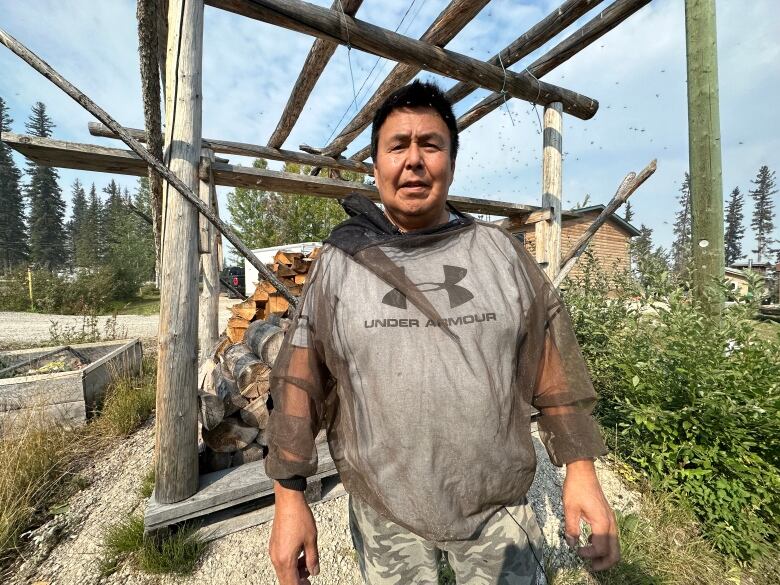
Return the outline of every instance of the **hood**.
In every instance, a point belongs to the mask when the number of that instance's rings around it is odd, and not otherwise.
[[[382,210],[373,202],[366,197],[355,193],[348,196],[339,202],[350,217],[334,228],[330,235],[324,242],[338,248],[351,256],[371,246],[402,242],[415,236],[436,235],[443,234],[452,230],[457,230],[474,223],[473,218],[462,213],[456,209],[447,201],[446,206],[457,217],[447,223],[424,229],[403,233],[393,224],[389,221]]]

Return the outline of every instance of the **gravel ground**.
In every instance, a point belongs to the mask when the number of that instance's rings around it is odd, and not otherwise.
[[[18,312],[0,312],[0,346],[6,345],[37,342],[46,343],[51,339],[50,329],[55,321],[61,330],[73,328],[80,330],[84,322],[84,316],[64,315]],[[116,319],[117,331],[126,333],[119,336],[130,338],[152,338],[157,336],[159,318],[156,314],[151,316],[129,315],[118,315]],[[220,296],[219,327],[220,332],[225,329],[229,315],[228,307],[240,301]],[[104,333],[106,323],[110,316],[99,316],[97,326],[99,333]]]
[[[138,488],[152,463],[154,441],[153,422],[149,421],[144,427],[114,449],[98,458],[84,473],[89,482],[89,486],[71,498],[67,510],[26,537],[34,544],[26,560],[18,566],[8,585],[125,585],[222,585],[226,583],[251,583],[270,585],[276,582],[267,551],[271,523],[232,534],[210,543],[193,574],[183,577],[145,575],[131,570],[125,566],[108,578],[101,578],[99,567],[102,535],[109,526],[134,513],[142,513],[145,501],[138,495]],[[348,530],[347,497],[339,497],[313,507],[319,535],[321,575],[313,580],[313,585],[362,585]],[[535,438],[539,462],[535,481],[529,495],[547,542],[546,556],[553,566],[574,566],[577,562],[563,542],[560,495],[563,478],[563,471],[551,465],[540,442]],[[607,498],[615,508],[626,511],[638,509],[638,495],[626,489],[619,477],[600,461],[596,466]]]

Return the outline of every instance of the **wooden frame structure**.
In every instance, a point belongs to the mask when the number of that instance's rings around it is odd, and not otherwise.
[[[144,47],[148,60],[157,54],[164,85],[166,131],[163,164],[139,143],[161,130],[150,126],[144,130],[124,128],[24,46],[0,29],[0,41],[93,113],[104,124],[89,124],[92,135],[120,138],[131,150],[3,133],[0,139],[29,158],[44,165],[145,176],[151,167],[166,180],[162,204],[161,279],[155,495],[146,519],[152,529],[208,513],[266,495],[272,482],[259,478],[259,466],[250,464],[223,472],[219,477],[198,477],[196,395],[197,351],[217,336],[215,306],[218,240],[220,232],[255,264],[256,259],[217,214],[214,187],[221,184],[337,198],[356,191],[378,201],[376,187],[332,178],[299,175],[233,165],[214,153],[262,157],[372,175],[367,146],[348,159],[340,155],[370,122],[373,110],[388,94],[411,80],[422,69],[459,80],[446,94],[455,103],[481,87],[493,92],[457,120],[461,131],[512,97],[544,106],[542,205],[526,205],[469,197],[449,196],[462,211],[518,218],[537,225],[537,256],[551,278],[562,277],[560,256],[562,120],[564,114],[588,120],[599,110],[594,99],[539,79],[621,23],[652,0],[616,0],[580,28],[517,73],[506,69],[549,41],[604,0],[565,0],[562,5],[485,62],[443,48],[490,0],[452,0],[418,41],[354,17],[364,0],[335,0],[329,10],[298,0],[142,0],[157,4],[159,18],[154,35],[140,35],[143,43],[167,30],[167,57],[156,47]],[[200,96],[204,4],[316,37],[276,128],[265,146],[202,137]],[[325,66],[339,43],[399,62],[366,104],[331,143],[321,148],[302,147],[298,152],[282,148]],[[593,232],[655,169],[627,177],[609,208],[592,226]],[[206,283],[198,304],[198,257]],[[335,472],[325,458],[323,476]],[[153,90],[144,85],[145,102]],[[288,292],[277,282],[280,292]]]

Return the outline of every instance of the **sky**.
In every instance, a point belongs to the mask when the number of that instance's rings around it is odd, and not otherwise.
[[[597,99],[601,107],[593,119],[584,121],[564,116],[563,208],[573,208],[589,194],[589,204],[608,203],[627,172],[640,170],[655,158],[659,169],[631,198],[635,214],[632,224],[652,227],[655,243],[670,247],[679,187],[688,165],[684,0],[655,0],[543,79]],[[717,0],[721,135],[724,196],[738,186],[746,195],[745,212],[747,229],[744,250],[752,248],[753,238],[749,225],[753,206],[747,194],[761,164],[780,169],[780,21],[777,17],[780,0]],[[43,58],[125,126],[143,127],[134,0],[0,0],[0,26]],[[313,38],[208,7],[205,11],[203,71],[203,136],[265,145],[274,130]],[[463,131],[452,194],[538,205],[541,200],[541,107],[510,99],[505,106]],[[284,148],[296,150],[301,143],[322,147],[346,124],[391,69],[392,62],[340,46],[332,57]],[[54,138],[124,148],[118,141],[90,136],[86,127],[92,116],[4,47],[0,47],[0,95],[8,102],[15,132],[22,133],[33,102],[44,101],[55,124]],[[486,60],[559,5],[562,0],[492,0],[446,48]],[[445,0],[365,0],[356,17],[417,39],[449,2]],[[60,169],[61,187],[68,203],[73,179],[102,188],[112,177],[106,174]],[[509,69],[519,71],[612,2],[606,0],[555,39]],[[461,115],[489,92],[481,89],[455,106],[455,115]],[[447,89],[455,81],[424,72],[418,77],[435,80]],[[347,156],[369,143],[367,131],[346,152]],[[133,192],[137,179],[119,175],[117,180]],[[224,216],[227,188],[218,189]],[[251,160],[231,156],[232,163],[251,164]],[[316,5],[329,6],[332,0],[313,0]],[[21,169],[24,157],[16,156]]]

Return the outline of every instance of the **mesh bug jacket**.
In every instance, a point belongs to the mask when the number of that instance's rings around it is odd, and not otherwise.
[[[549,280],[519,242],[503,229],[455,212],[454,219],[437,227],[401,234],[369,200],[353,194],[342,204],[352,217],[334,230],[311,272],[298,313],[286,337],[271,376],[274,408],[270,417],[267,474],[276,480],[314,475],[318,463],[314,441],[319,428],[326,428],[330,450],[346,489],[387,518],[431,541],[469,539],[495,511],[523,497],[533,480],[536,462],[530,431],[530,415],[538,408],[540,435],[554,464],[603,454],[606,450],[591,412],[596,396],[566,311]]]

